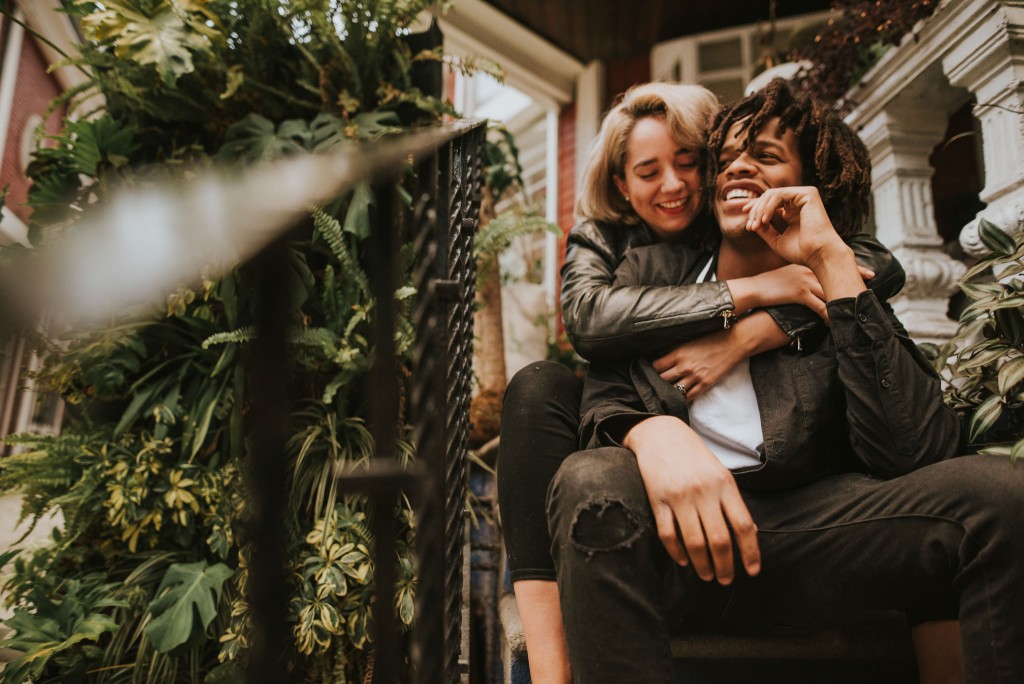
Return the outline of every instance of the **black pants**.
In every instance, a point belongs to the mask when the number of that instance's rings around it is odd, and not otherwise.
[[[730,630],[755,631],[778,625],[837,626],[861,622],[887,610],[909,610],[953,591],[957,596],[967,682],[1024,682],[1024,469],[998,457],[970,456],[942,462],[888,481],[861,474],[843,474],[792,490],[770,494],[742,493],[757,527],[763,570],[755,579],[740,573],[731,587],[702,582],[690,568],[672,564],[658,537],[634,455],[626,449],[606,448],[574,453],[564,462],[551,485],[548,503],[553,552],[573,673],[581,682],[666,682],[670,680],[669,629],[674,622]]]
[[[555,568],[551,557],[546,508],[546,496],[549,485],[564,460],[579,448],[577,440],[582,382],[566,367],[548,360],[531,364],[518,372],[509,384],[504,398],[498,469],[498,492],[503,532],[513,581],[536,579],[555,581]]]

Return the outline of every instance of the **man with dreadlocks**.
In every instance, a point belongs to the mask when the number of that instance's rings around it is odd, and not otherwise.
[[[573,674],[579,682],[662,682],[671,679],[668,624],[758,632],[781,624],[804,626],[848,625],[897,611],[916,619],[959,615],[966,680],[970,682],[1024,682],[1024,534],[1024,472],[1007,461],[978,455],[954,458],[959,441],[959,418],[943,404],[938,377],[890,310],[866,288],[845,238],[857,231],[867,216],[870,166],[864,145],[831,109],[795,96],[782,80],[723,110],[711,125],[706,182],[721,233],[707,236],[707,250],[672,243],[634,249],[615,273],[618,285],[671,285],[751,276],[792,262],[812,270],[826,298],[829,330],[792,346],[756,355],[699,397],[687,402],[684,385],[672,384],[643,358],[591,366],[584,395],[582,441],[590,447],[567,458],[549,489],[547,514]]]

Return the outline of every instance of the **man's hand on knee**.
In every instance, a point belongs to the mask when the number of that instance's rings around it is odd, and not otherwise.
[[[724,586],[730,584],[735,576],[733,541],[739,550],[741,564],[750,576],[756,575],[760,569],[760,553],[756,535],[757,529],[744,503],[731,473],[723,466],[695,432],[679,419],[668,416],[656,416],[640,422],[625,436],[624,445],[635,453],[651,506],[659,535],[670,557],[681,565],[691,564],[698,576],[707,581],[716,580]]]

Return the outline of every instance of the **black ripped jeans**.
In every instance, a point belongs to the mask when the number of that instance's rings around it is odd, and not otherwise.
[[[577,682],[669,682],[671,674],[668,631],[676,625],[755,633],[781,624],[816,627],[856,624],[890,610],[908,611],[952,593],[957,594],[967,682],[1019,682],[1024,680],[1024,507],[1024,469],[998,457],[970,456],[944,461],[888,481],[857,473],[833,476],[796,489],[770,493],[742,493],[757,527],[763,570],[755,579],[740,573],[730,588],[702,582],[691,569],[673,564],[658,537],[634,454],[618,447],[577,452],[564,461],[549,489],[548,514],[570,659]]]

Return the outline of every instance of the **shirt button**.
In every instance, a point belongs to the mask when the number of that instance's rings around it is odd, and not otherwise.
[[[862,313],[858,315],[858,319],[863,323],[864,323],[868,322],[869,318],[866,314]]]
[[[881,382],[881,386],[886,389],[889,389],[891,385],[890,381],[887,379],[883,379]]]

